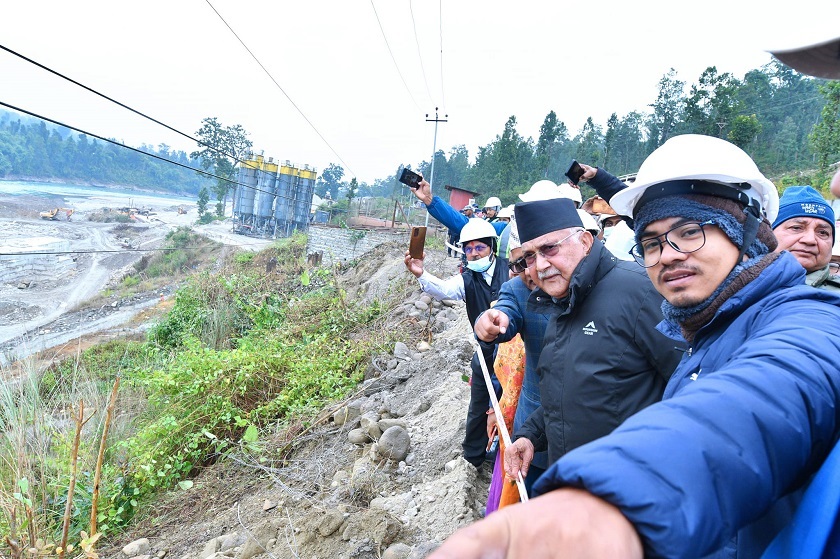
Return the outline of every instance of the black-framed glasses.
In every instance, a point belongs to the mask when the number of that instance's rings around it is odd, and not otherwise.
[[[558,242],[541,246],[534,252],[530,252],[523,254],[521,260],[524,260],[526,267],[532,267],[535,263],[537,254],[541,254],[545,258],[550,258],[556,256],[564,242],[574,236],[585,231],[582,229],[578,229],[565,237]]]
[[[684,253],[692,253],[704,247],[706,239],[703,227],[716,224],[713,220],[702,222],[691,222],[680,224],[660,235],[645,239],[633,246],[629,252],[640,266],[649,268],[659,263],[663,249],[663,245],[666,243],[677,252]]]
[[[514,261],[509,262],[508,265],[510,271],[515,274],[519,274],[525,271],[528,267],[525,261],[524,256]]]

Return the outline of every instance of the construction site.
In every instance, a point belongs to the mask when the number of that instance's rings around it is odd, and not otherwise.
[[[310,222],[311,209],[317,175],[317,170],[306,165],[299,168],[287,161],[282,165],[270,156],[267,160],[260,154],[252,157],[240,165],[238,183],[234,196],[233,209],[233,232],[254,236],[275,238],[288,237],[297,231],[305,233]]]

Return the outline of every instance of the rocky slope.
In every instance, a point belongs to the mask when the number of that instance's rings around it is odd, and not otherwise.
[[[408,321],[417,333],[416,343],[398,343],[388,352],[373,358],[367,379],[353,397],[322,414],[323,421],[290,443],[278,436],[261,441],[261,452],[243,452],[221,460],[197,476],[191,489],[174,493],[142,519],[133,531],[99,552],[102,557],[169,557],[177,559],[270,557],[275,558],[396,558],[423,557],[454,530],[482,516],[489,482],[489,464],[479,473],[461,457],[460,446],[470,389],[460,376],[469,369],[471,331],[462,302],[432,302],[403,267],[401,246],[384,245],[360,258],[360,263],[340,276],[349,298],[367,302],[405,292],[407,285],[410,293],[389,318],[395,324]],[[440,251],[427,251],[427,268],[444,277],[456,272],[456,262]]]

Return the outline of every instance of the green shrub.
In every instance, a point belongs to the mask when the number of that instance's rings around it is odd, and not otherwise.
[[[304,235],[295,235],[250,258],[235,258],[219,273],[195,274],[176,294],[173,308],[151,331],[146,342],[112,342],[96,346],[35,376],[24,397],[8,392],[0,402],[0,422],[8,435],[0,440],[0,485],[14,488],[25,477],[27,492],[20,497],[39,504],[33,512],[41,534],[57,534],[70,480],[72,429],[49,428],[49,418],[61,416],[84,400],[86,409],[97,410],[96,420],[86,427],[79,449],[79,471],[73,505],[73,538],[86,528],[92,504],[92,475],[108,396],[116,378],[121,378],[116,421],[110,429],[102,476],[98,518],[100,531],[107,534],[120,530],[158,491],[179,486],[201,466],[230,450],[253,449],[260,429],[311,416],[329,402],[345,397],[362,378],[372,352],[377,351],[377,336],[359,332],[387,314],[380,303],[358,308],[347,302],[328,270],[315,270],[307,286],[301,283],[306,242]],[[188,232],[176,231],[168,241],[187,249],[193,241]],[[9,521],[0,517],[0,537],[9,533]],[[10,508],[22,519],[24,502],[19,500]],[[274,260],[274,268],[267,274],[266,263]],[[21,435],[30,431],[38,435],[29,439]]]

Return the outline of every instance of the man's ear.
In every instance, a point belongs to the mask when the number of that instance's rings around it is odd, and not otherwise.
[[[581,237],[581,243],[583,244],[586,254],[589,254],[594,243],[594,238],[591,232],[585,229]]]

